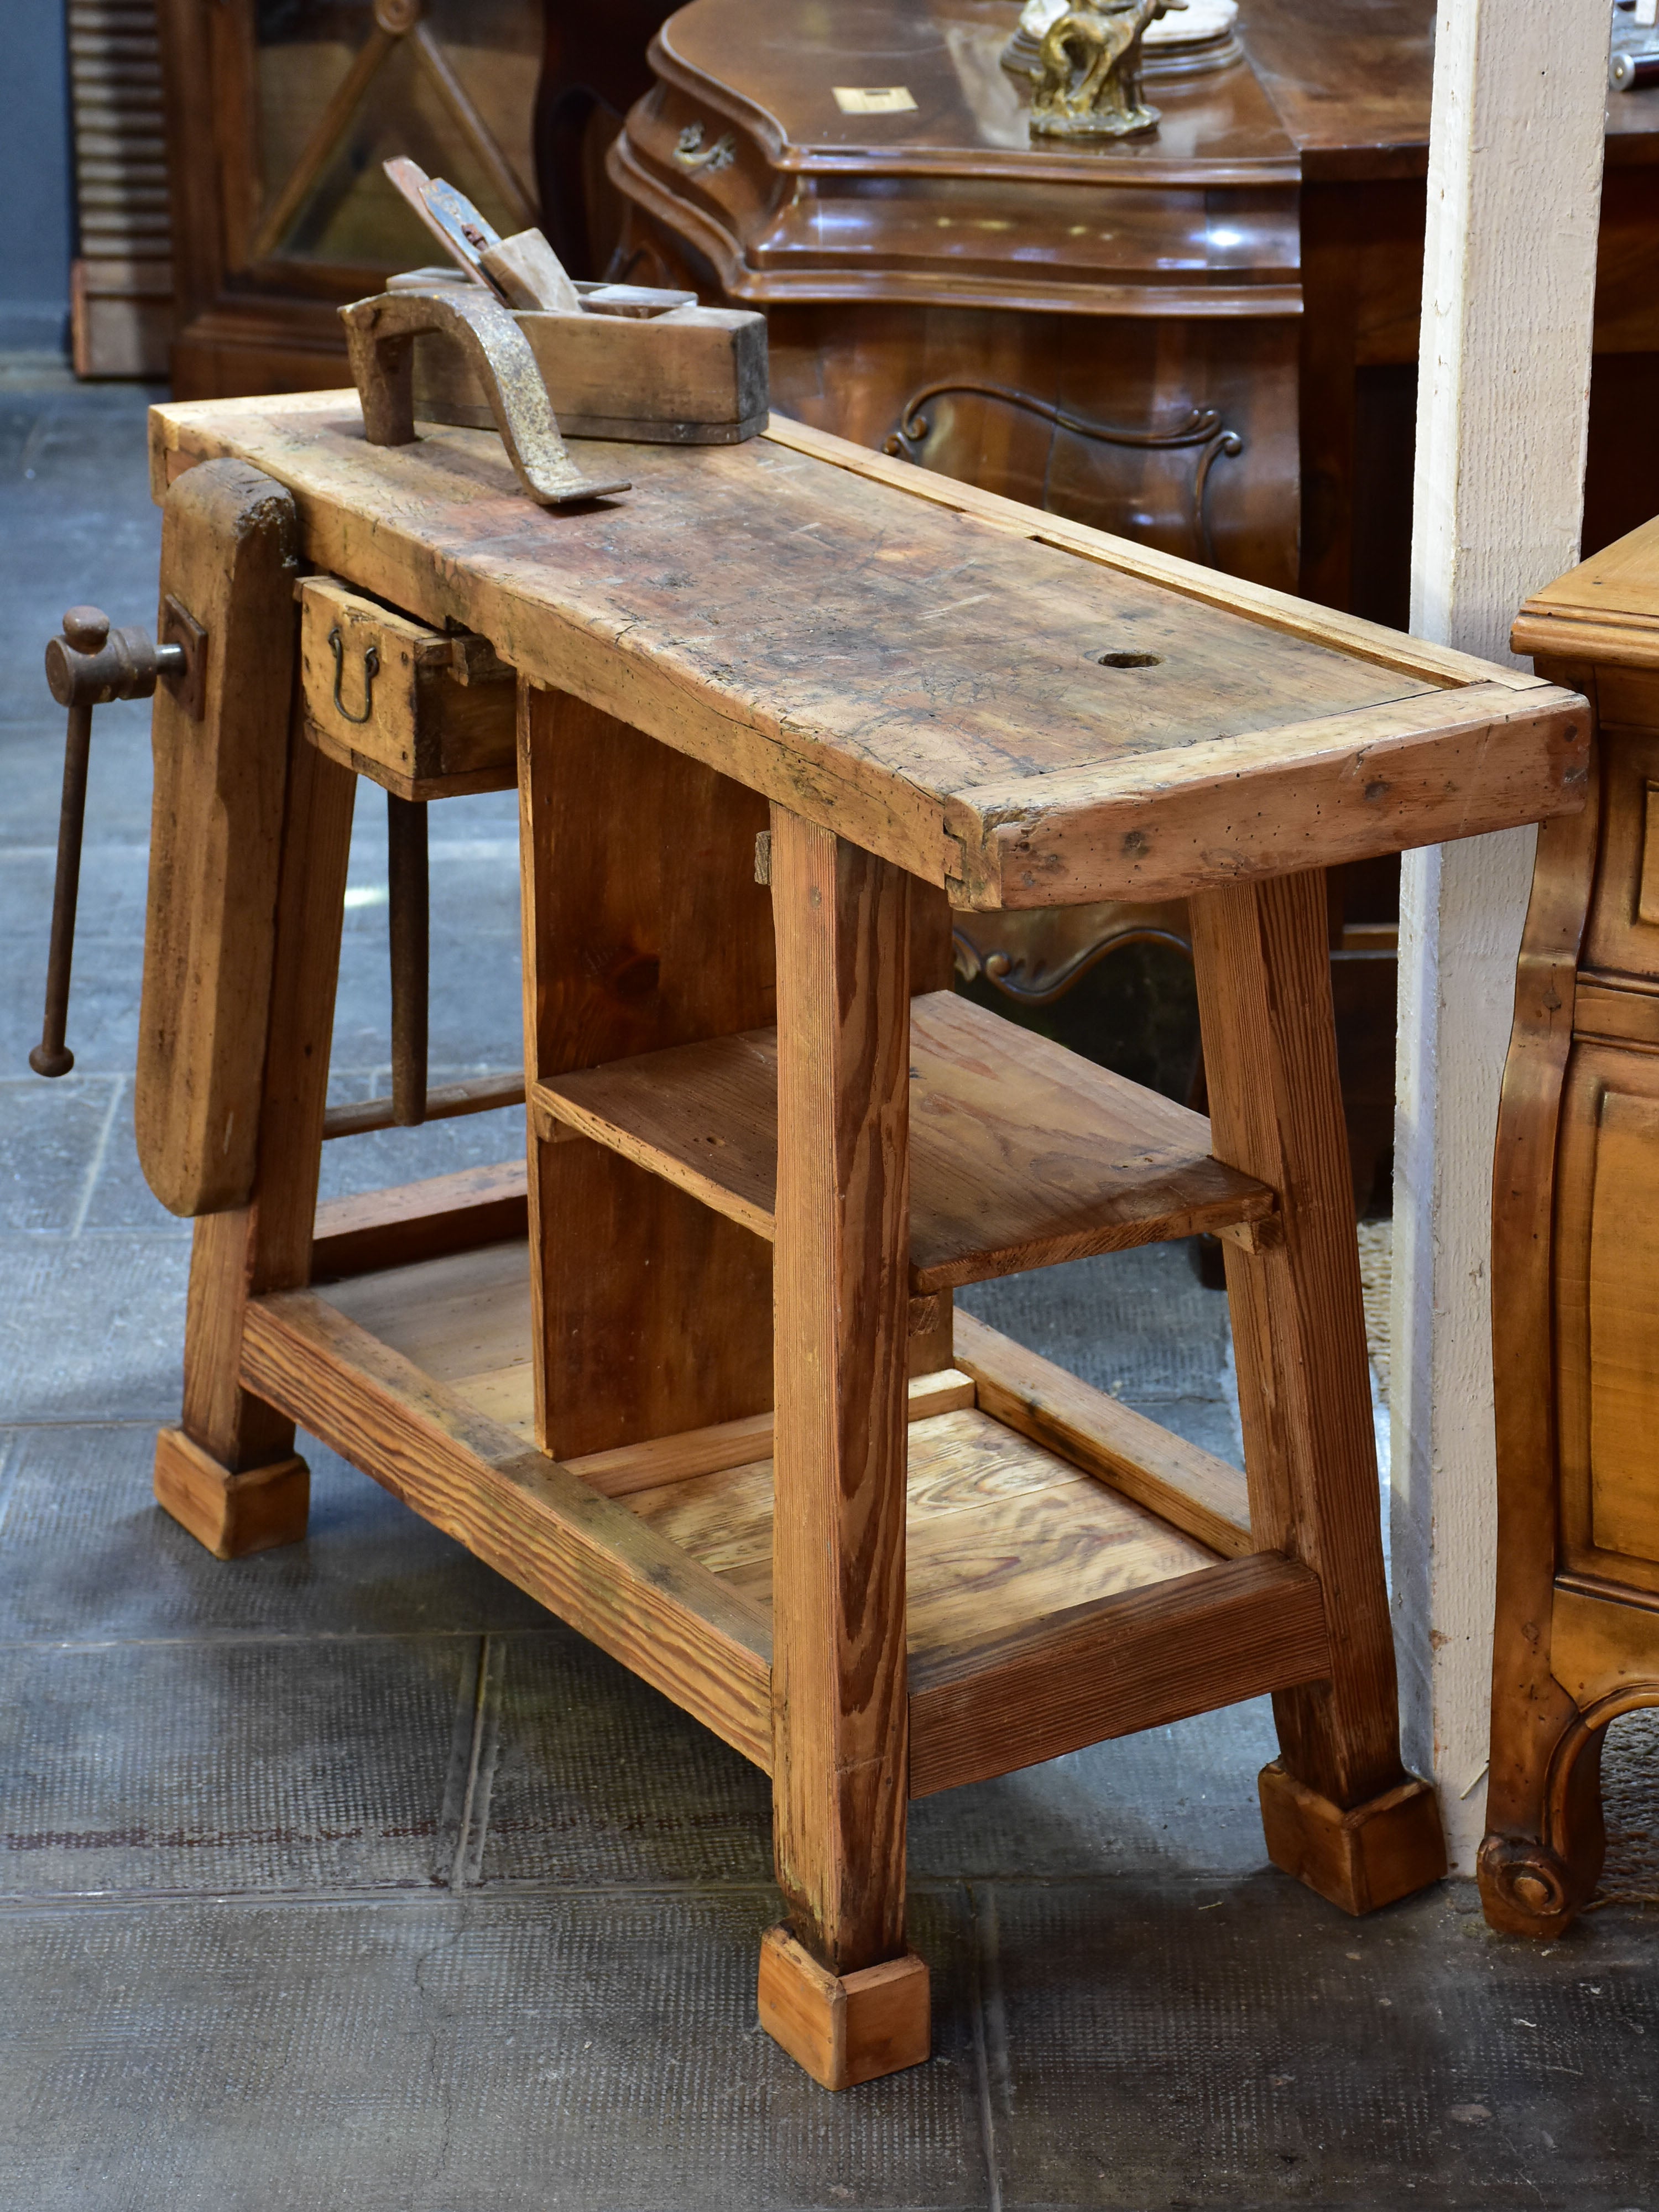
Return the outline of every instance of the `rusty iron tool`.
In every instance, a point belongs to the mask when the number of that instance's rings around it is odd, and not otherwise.
[[[531,228],[503,240],[467,197],[442,179],[431,178],[407,156],[399,156],[383,162],[384,173],[416,215],[451,255],[462,276],[514,307],[573,313],[583,313],[584,302],[540,228]]]
[[[408,801],[387,792],[388,887],[392,1017],[392,1120],[393,1126],[418,1126],[427,1118],[428,1083],[429,895],[427,805],[421,801]]]
[[[469,225],[454,204],[460,197],[444,185],[445,198],[435,204],[428,196],[434,181],[411,158],[399,156],[383,161],[383,173],[418,218],[470,280],[492,297],[504,296],[483,267],[480,255],[489,247],[500,243],[499,235],[468,203],[464,204],[472,220]]]
[[[541,505],[554,507],[619,493],[630,488],[628,479],[591,480],[583,476],[564,446],[536,356],[514,315],[483,292],[453,284],[426,293],[387,293],[339,309],[346,330],[349,357],[362,403],[366,440],[372,446],[400,447],[415,442],[411,347],[416,337],[430,334],[455,342],[484,390],[506,451],[526,493]]]
[[[112,629],[107,616],[94,606],[76,606],[64,613],[61,635],[52,640],[46,648],[46,674],[54,700],[69,710],[51,939],[41,1042],[28,1054],[32,1070],[46,1078],[66,1075],[76,1063],[64,1042],[75,933],[93,709],[98,703],[153,696],[159,678],[180,685],[188,712],[198,714],[204,634],[190,616],[169,598],[163,619],[170,640],[155,645],[142,628]]]

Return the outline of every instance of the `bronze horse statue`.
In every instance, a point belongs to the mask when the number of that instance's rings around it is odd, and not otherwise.
[[[1159,110],[1145,105],[1140,96],[1139,70],[1142,36],[1149,25],[1173,9],[1185,10],[1188,0],[1084,0],[1055,17],[1042,38],[1038,56],[1040,69],[1033,96],[1032,130],[1044,135],[1119,136],[1151,129],[1159,119]]]

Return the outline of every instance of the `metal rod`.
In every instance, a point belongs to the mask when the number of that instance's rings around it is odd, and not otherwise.
[[[75,705],[69,708],[56,878],[41,1042],[29,1053],[29,1064],[37,1075],[58,1078],[72,1070],[75,1057],[64,1042],[76,925],[83,819],[87,789],[92,719],[91,705]]]
[[[501,1075],[468,1079],[453,1085],[430,1088],[426,1096],[423,1120],[433,1121],[496,1110],[525,1103],[526,1086],[521,1075]],[[392,1099],[387,1096],[367,1100],[349,1102],[327,1108],[323,1133],[325,1139],[373,1133],[395,1126]]]
[[[429,921],[427,807],[425,802],[404,800],[387,793],[388,889],[392,1000],[392,1121],[395,1126],[417,1126],[425,1121],[427,1109]]]

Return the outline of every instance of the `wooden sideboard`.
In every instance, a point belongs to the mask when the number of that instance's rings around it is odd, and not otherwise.
[[[1479,1868],[1487,1920],[1511,1932],[1554,1937],[1591,1897],[1603,1854],[1599,1775],[1606,1727],[1632,1709],[1659,1702],[1659,520],[1595,556],[1527,602],[1512,639],[1549,679],[1569,682],[1595,702],[1599,735],[1586,811],[1542,830],[1519,969],[1494,1167],[1493,1315],[1498,1476],[1498,1553],[1488,1826]]]
[[[1337,606],[1404,624],[1431,55],[1432,0],[1241,0],[1241,58],[1210,71],[1146,79],[1163,121],[1146,137],[1084,144],[1031,140],[1021,90],[998,63],[1018,0],[696,0],[666,22],[652,51],[656,88],[634,108],[610,158],[641,264],[769,313],[775,398],[805,420],[1000,491]],[[1659,507],[1659,88],[1610,97],[1586,544],[1605,543]],[[902,88],[915,106],[890,113],[843,113],[835,88]]]

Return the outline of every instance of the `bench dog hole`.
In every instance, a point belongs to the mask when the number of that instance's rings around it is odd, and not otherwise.
[[[1163,656],[1149,652],[1129,650],[1109,650],[1091,656],[1099,665],[1115,669],[1144,668],[1160,665]]]

